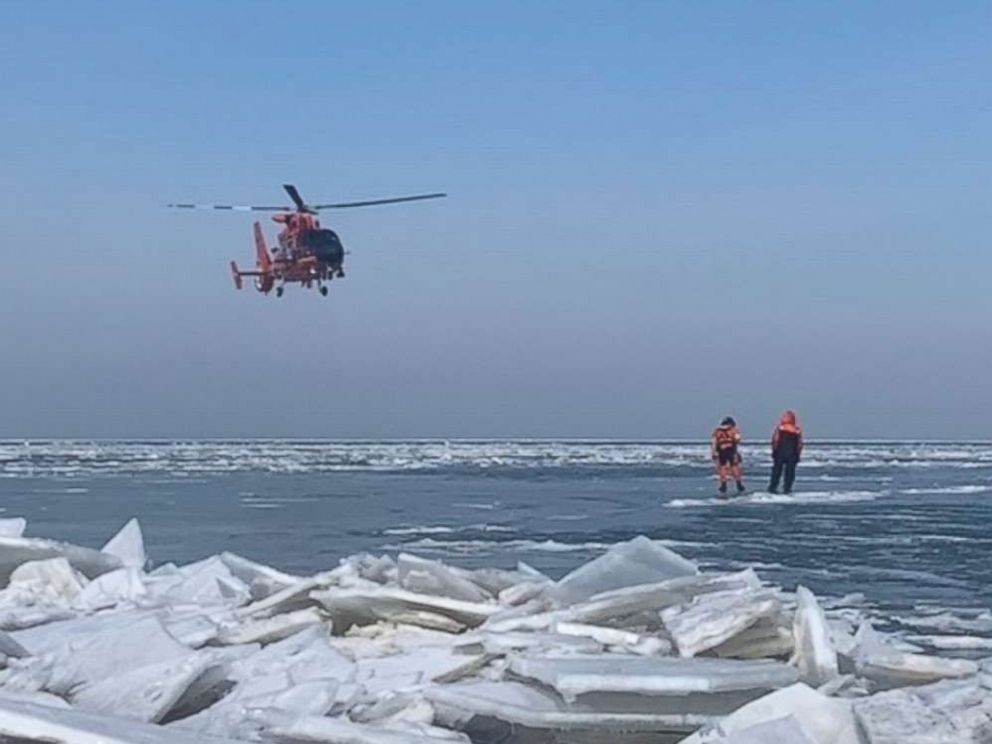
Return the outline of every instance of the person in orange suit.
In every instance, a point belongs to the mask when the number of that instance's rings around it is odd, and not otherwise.
[[[769,489],[769,493],[777,493],[780,482],[784,474],[783,491],[786,495],[792,492],[796,474],[796,467],[800,460],[804,444],[802,431],[797,422],[796,416],[793,411],[789,410],[782,415],[780,422],[773,432],[771,445],[773,464]]]
[[[733,417],[726,417],[714,431],[711,438],[711,453],[720,483],[719,488],[720,494],[725,494],[727,490],[727,482],[731,477],[735,480],[738,493],[744,492],[745,488],[742,481],[742,459],[738,450],[742,438]]]

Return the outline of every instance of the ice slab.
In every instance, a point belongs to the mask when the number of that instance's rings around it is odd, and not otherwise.
[[[8,586],[0,595],[5,602],[32,604],[39,602],[48,602],[58,605],[68,605],[75,601],[83,589],[83,582],[67,560],[63,557],[29,561],[20,565],[11,573]]]
[[[439,562],[422,558],[401,552],[397,559],[398,579],[401,587],[413,592],[448,597],[453,599],[479,603],[493,600],[493,595],[485,590],[465,576],[468,572],[460,572]]]
[[[711,694],[724,692],[755,691],[760,693],[797,682],[798,672],[788,665],[771,661],[746,661],[704,658],[687,659],[606,654],[605,655],[552,658],[511,657],[510,668],[515,674],[536,680],[556,690],[567,700],[584,694],[602,692],[662,696],[683,696],[693,693]]]
[[[341,632],[352,626],[393,620],[400,616],[407,622],[416,622],[416,612],[425,612],[446,617],[465,627],[476,627],[501,608],[494,603],[478,603],[420,594],[397,588],[377,586],[351,589],[333,587],[323,591],[316,591],[311,594],[331,615],[336,629]]]
[[[747,589],[698,595],[688,604],[662,610],[661,617],[665,627],[675,643],[682,657],[691,657],[724,643],[741,633],[761,619],[777,615],[781,605],[775,591]]]
[[[663,581],[626,587],[597,594],[582,602],[567,608],[567,616],[575,621],[593,624],[615,623],[629,617],[635,617],[642,613],[659,611],[672,606],[689,602],[696,596],[718,592],[752,589],[759,589],[762,584],[752,569],[733,574],[719,575],[696,575],[679,577]]]
[[[53,653],[51,675],[45,686],[47,691],[62,695],[70,695],[86,685],[98,683],[107,678],[117,676],[140,667],[160,662],[181,660],[191,656],[194,652],[182,645],[166,632],[157,617],[120,618],[110,615],[103,618],[99,630],[93,633],[64,638],[60,648]]]
[[[704,739],[705,744],[819,744],[808,736],[798,721],[792,715],[761,722],[736,731],[728,735]]]
[[[874,683],[877,690],[932,683],[940,680],[966,677],[977,674],[979,667],[976,662],[962,659],[953,659],[901,651],[883,640],[868,623],[863,623],[856,636],[857,646],[855,657],[855,667],[858,674]]]
[[[71,702],[77,709],[148,722],[160,722],[199,677],[206,672],[212,662],[209,655],[200,653],[152,664],[119,673],[85,685],[71,694]]]
[[[234,661],[228,665],[227,678],[233,687],[223,699],[206,710],[169,725],[178,729],[215,734],[234,732],[239,736],[257,736],[262,724],[248,716],[249,711],[275,709],[290,713],[324,715],[336,704],[344,684],[352,682],[355,675],[355,663],[330,646],[327,628],[317,625]]]
[[[5,537],[21,537],[26,529],[26,519],[17,517],[19,518],[6,518],[0,519],[0,536]]]
[[[680,744],[737,744],[763,741],[758,735],[766,735],[768,743],[781,741],[785,744],[791,744],[791,740],[782,737],[789,731],[799,731],[805,738],[797,738],[796,742],[810,741],[814,744],[861,744],[850,701],[831,698],[814,690],[801,682],[766,695],[745,705],[727,716],[704,727]],[[789,723],[774,723],[788,719]]]
[[[241,605],[248,601],[250,594],[248,586],[234,576],[223,560],[218,555],[180,568],[169,583],[165,584],[164,600],[175,603],[182,602],[203,605]]]
[[[263,618],[304,608],[313,605],[315,601],[310,598],[310,592],[320,587],[321,583],[315,579],[305,579],[290,584],[270,593],[265,597],[239,608],[236,612],[237,617],[250,618]]]
[[[411,652],[375,658],[362,658],[355,660],[356,672],[355,681],[363,685],[372,694],[418,687],[434,681],[456,680],[477,669],[483,659],[479,656],[456,653],[453,648],[435,646],[422,648]]]
[[[724,658],[751,659],[768,658],[787,658],[793,654],[795,647],[792,618],[781,614],[779,615],[761,619],[748,628],[727,641],[710,649],[714,655]]]
[[[796,663],[803,681],[815,687],[825,684],[839,675],[837,653],[834,647],[829,626],[825,615],[812,592],[805,587],[799,586],[796,593],[798,605],[794,622],[794,634],[796,649]]]
[[[216,637],[216,642],[225,645],[234,645],[250,643],[267,644],[287,638],[305,629],[326,622],[325,616],[316,607],[309,607],[304,609],[234,625],[220,630]]]
[[[984,676],[963,680],[949,680],[921,687],[883,692],[854,702],[854,710],[867,744],[988,744],[992,739],[992,680]]]
[[[235,577],[249,586],[252,598],[258,600],[299,583],[303,581],[303,577],[295,576],[263,564],[255,562],[233,553],[224,551],[219,557]]]
[[[547,596],[561,606],[569,605],[607,591],[635,585],[655,583],[669,579],[697,574],[698,570],[696,565],[660,544],[641,535],[630,541],[613,546],[603,555],[572,571],[546,590]]]
[[[36,561],[63,557],[77,570],[91,579],[103,573],[123,566],[119,558],[91,549],[49,539],[0,536],[0,585],[7,583],[14,570],[19,566],[30,561]]]
[[[51,707],[0,699],[0,739],[23,744],[34,742],[41,744],[193,744],[187,734],[152,725],[72,710],[63,710]],[[197,744],[240,744],[234,739],[203,736],[197,739]]]
[[[439,744],[439,742],[459,742],[470,744],[469,739],[463,735],[430,727],[424,727],[419,731],[413,727],[398,730],[385,727],[354,723],[342,718],[333,719],[324,717],[302,716],[288,723],[274,726],[268,734],[277,741],[291,744],[307,742],[317,744]]]
[[[552,692],[519,682],[468,681],[459,683],[428,688],[424,694],[435,706],[438,724],[454,728],[462,728],[474,717],[491,718],[508,723],[538,729],[580,730],[606,732],[655,732],[688,733],[709,720],[708,716],[688,713],[629,712],[602,710],[580,703],[567,703]]]
[[[143,569],[147,563],[147,559],[142,532],[138,520],[132,518],[122,528],[119,532],[106,543],[101,552],[119,559],[123,566],[138,569]]]
[[[460,636],[455,647],[463,653],[502,655],[525,650],[531,653],[566,654],[578,653],[593,654],[602,651],[602,644],[593,638],[586,636],[544,632],[515,632],[495,633],[480,631]]]
[[[137,603],[148,594],[139,569],[134,567],[114,570],[104,574],[93,580],[79,592],[75,602],[77,606],[86,608],[90,610],[98,610],[117,606],[122,603]]]

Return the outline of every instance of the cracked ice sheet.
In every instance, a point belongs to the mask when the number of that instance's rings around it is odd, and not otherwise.
[[[827,697],[801,682],[766,695],[742,707],[684,740],[681,744],[739,744],[765,741],[757,736],[760,732],[768,737],[769,744],[780,742],[790,744],[790,740],[781,738],[783,731],[788,731],[790,726],[798,727],[806,739],[796,739],[796,744],[808,741],[814,744],[861,744],[850,701]],[[795,724],[770,724],[790,717]],[[768,725],[763,732],[760,727]]]
[[[193,744],[187,734],[152,725],[86,713],[0,699],[0,740],[9,738],[19,743],[34,742],[41,744]],[[240,744],[237,740],[228,738],[203,737],[198,737],[196,744]]]

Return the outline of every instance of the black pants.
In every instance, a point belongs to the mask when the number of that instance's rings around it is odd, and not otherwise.
[[[783,489],[786,494],[791,493],[794,484],[798,459],[794,458],[785,459],[774,457],[769,491],[773,492],[777,491],[784,470],[784,478]]]

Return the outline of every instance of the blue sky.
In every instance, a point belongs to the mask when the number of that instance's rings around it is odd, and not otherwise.
[[[796,407],[812,436],[990,437],[992,202],[992,7],[987,3],[373,3],[101,3],[99,14],[86,4],[43,2],[8,6],[0,33],[0,219],[7,248],[0,312],[2,436],[586,436],[625,437],[704,436],[726,412],[762,438],[784,406]],[[295,182],[309,201],[332,201],[446,189],[448,200],[326,214],[350,250],[347,276],[326,298],[290,289],[282,300],[232,290],[226,263],[252,261],[249,216],[168,211],[169,201],[279,203],[283,182]]]

